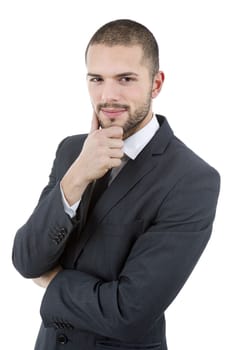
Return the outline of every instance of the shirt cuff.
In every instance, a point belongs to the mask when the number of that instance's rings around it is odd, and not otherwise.
[[[80,200],[75,203],[71,206],[70,206],[65,197],[63,190],[61,186],[61,184],[60,183],[60,188],[62,199],[62,201],[65,213],[67,214],[72,218],[76,215],[76,211],[80,203]]]

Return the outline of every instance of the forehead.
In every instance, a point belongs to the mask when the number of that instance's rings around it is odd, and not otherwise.
[[[122,73],[128,71],[134,72],[138,73],[147,68],[144,64],[143,56],[143,51],[140,45],[128,46],[116,45],[112,47],[100,44],[95,44],[90,46],[87,53],[87,64],[88,72],[99,74],[109,71],[115,74]]]

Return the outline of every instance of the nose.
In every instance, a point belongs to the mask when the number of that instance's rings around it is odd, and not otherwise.
[[[107,80],[109,81],[104,81],[103,85],[101,88],[101,99],[103,103],[106,103],[118,101],[120,96],[120,88],[116,82],[112,80]]]

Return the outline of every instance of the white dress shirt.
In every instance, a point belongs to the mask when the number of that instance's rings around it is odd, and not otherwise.
[[[122,163],[119,168],[114,168],[112,171],[111,178],[109,184],[111,183],[125,165],[129,159],[134,160],[150,141],[159,128],[159,124],[157,119],[155,115],[153,115],[152,119],[141,129],[126,139],[124,140],[124,144],[123,151],[126,156],[122,159]],[[62,188],[61,189],[62,199],[65,212],[72,218],[76,215],[76,211],[80,203],[80,200],[71,206],[68,203],[64,195]]]

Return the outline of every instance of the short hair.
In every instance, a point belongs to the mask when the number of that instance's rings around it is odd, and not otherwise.
[[[113,46],[120,45],[129,46],[140,45],[142,49],[144,54],[143,58],[150,61],[152,79],[159,70],[159,49],[158,44],[153,34],[143,25],[139,23],[132,20],[126,19],[120,19],[109,22],[105,24],[96,31],[90,40],[87,46],[85,53],[85,59],[87,59],[87,55],[89,47],[95,44],[102,44],[108,46]]]

